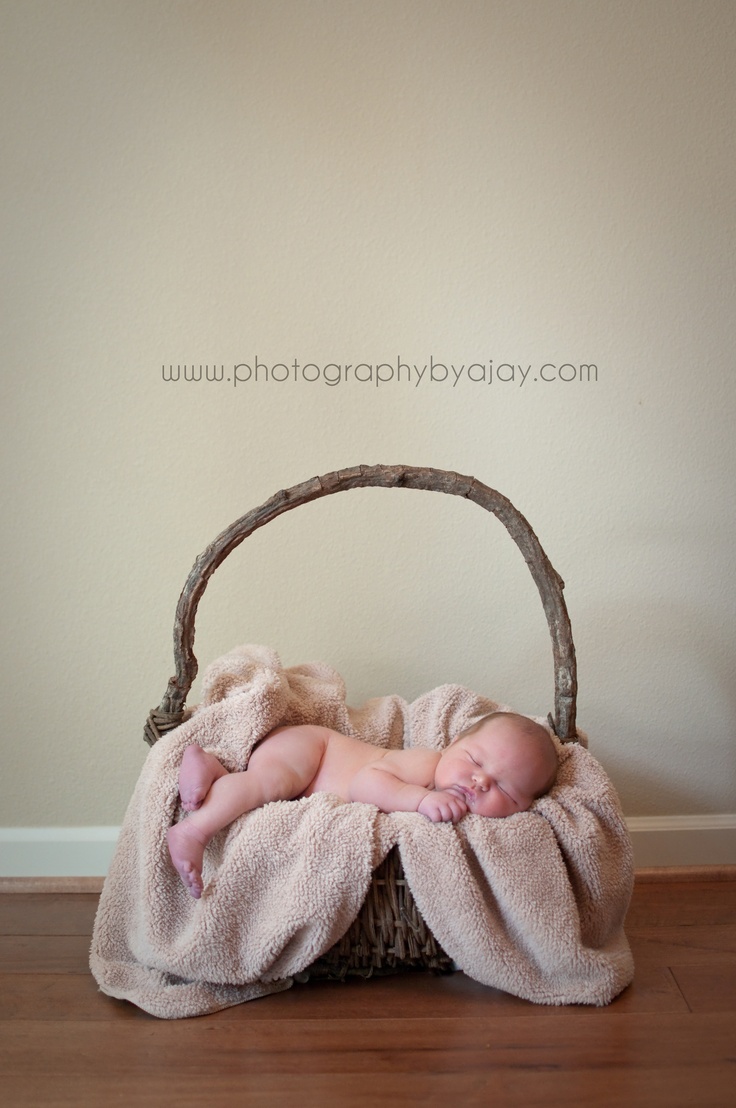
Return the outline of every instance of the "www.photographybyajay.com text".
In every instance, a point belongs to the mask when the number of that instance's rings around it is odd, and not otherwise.
[[[523,364],[518,362],[494,361],[460,363],[437,360],[432,356],[424,363],[408,363],[397,357],[393,362],[325,362],[267,362],[256,356],[249,361],[227,366],[223,363],[168,363],[161,366],[162,380],[167,383],[225,384],[234,387],[321,383],[332,387],[352,383],[377,387],[403,385],[417,388],[428,385],[443,385],[455,388],[465,385],[499,384],[520,387],[530,383],[596,384],[599,379],[598,365],[590,363],[553,363]]]

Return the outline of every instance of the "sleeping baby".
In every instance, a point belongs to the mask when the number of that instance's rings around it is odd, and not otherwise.
[[[230,774],[214,755],[193,744],[185,750],[178,779],[182,807],[191,814],[168,830],[170,857],[186,888],[195,899],[201,897],[204,849],[215,834],[241,815],[272,801],[296,799],[318,793],[332,793],[345,800],[374,804],[383,812],[417,812],[433,822],[457,822],[468,813],[499,819],[527,809],[553,786],[558,766],[557,752],[547,730],[527,717],[507,712],[494,712],[458,735],[442,752],[423,748],[383,749],[321,726],[293,725],[280,726],[256,743],[245,771]]]

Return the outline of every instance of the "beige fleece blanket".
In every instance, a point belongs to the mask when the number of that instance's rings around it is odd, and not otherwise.
[[[194,742],[215,753],[230,771],[245,769],[253,744],[278,724],[308,722],[326,725],[379,746],[423,746],[438,749],[480,716],[500,706],[458,685],[442,685],[409,704],[395,695],[376,699],[355,710],[346,705],[344,682],[332,668],[318,663],[285,669],[269,648],[245,646],[216,661],[205,674],[203,701],[192,717],[156,744],[149,754],[132,797],[99,905],[91,948],[91,969],[102,991],[165,1019],[205,1014],[285,988],[343,935],[359,912],[375,867],[397,843],[410,889],[431,932],[460,969],[478,981],[541,1004],[607,1004],[633,979],[633,960],[622,928],[633,885],[632,851],[616,793],[604,771],[582,744],[558,745],[560,768],[556,785],[527,812],[496,820],[469,814],[457,824],[433,824],[417,813],[381,813],[371,805],[345,802],[329,794],[270,804],[238,819],[211,842],[205,855],[205,892],[200,900],[191,899],[169,861],[165,831],[181,815],[176,778],[184,748]]]

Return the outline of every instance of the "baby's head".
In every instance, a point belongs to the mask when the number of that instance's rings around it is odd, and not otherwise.
[[[558,758],[553,742],[545,728],[526,717],[514,713],[496,712],[484,717],[471,727],[458,735],[442,753],[435,774],[435,789],[448,789],[462,795],[471,813],[498,818],[527,810],[537,798],[545,794],[554,783],[558,767]]]

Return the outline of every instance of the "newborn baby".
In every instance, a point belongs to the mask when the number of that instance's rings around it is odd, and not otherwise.
[[[550,790],[559,767],[555,747],[547,731],[526,716],[496,711],[457,736],[442,752],[423,748],[383,749],[321,726],[301,725],[277,727],[254,747],[246,771],[230,774],[214,755],[193,744],[184,751],[179,778],[179,792],[183,808],[192,814],[168,830],[168,845],[173,864],[192,897],[201,897],[203,850],[215,834],[239,816],[272,801],[296,799],[321,792],[335,794],[344,800],[371,803],[384,812],[417,812],[434,822],[457,822],[468,813],[499,819],[528,809],[536,798]]]

